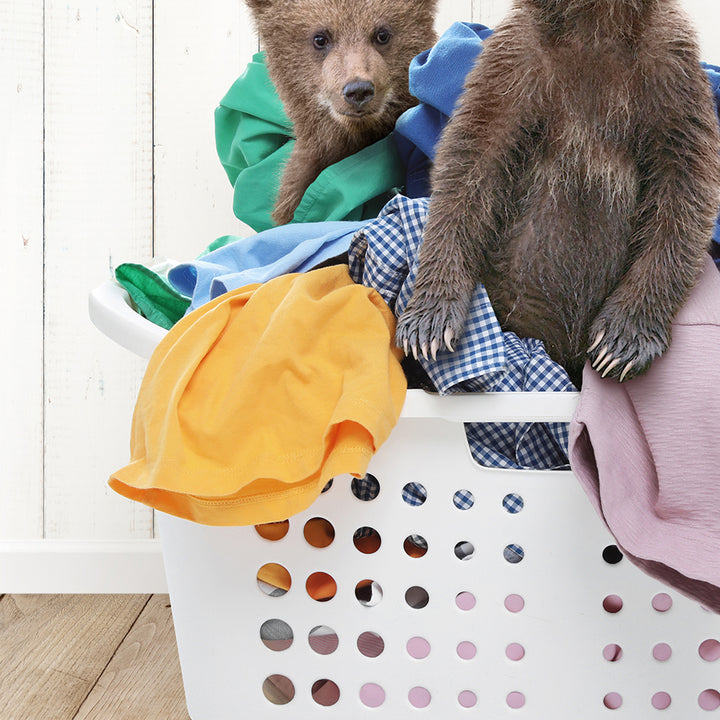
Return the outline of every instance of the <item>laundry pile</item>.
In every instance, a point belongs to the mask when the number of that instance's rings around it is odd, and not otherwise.
[[[291,150],[292,129],[269,82],[261,53],[223,99],[216,115],[218,153],[234,188],[234,212],[259,232],[249,238],[221,237],[192,262],[174,263],[158,272],[129,262],[117,268],[117,280],[127,289],[140,312],[169,331],[148,365],[133,419],[131,463],[112,475],[110,485],[121,494],[173,514],[211,525],[256,524],[282,520],[308,507],[333,475],[345,472],[363,478],[368,462],[393,429],[403,405],[408,380],[437,393],[575,390],[564,370],[550,359],[540,341],[502,332],[483,287],[477,286],[465,330],[454,352],[439,351],[437,358],[404,359],[394,343],[394,323],[412,295],[422,234],[428,211],[429,171],[438,137],[462,90],[463,80],[491,30],[480,25],[456,22],[432,49],[414,59],[410,69],[410,87],[421,103],[400,117],[393,135],[326,170],[309,189],[292,224],[271,229],[269,217],[275,199],[266,189]],[[626,556],[642,568],[720,613],[720,535],[716,509],[720,503],[710,451],[720,419],[720,398],[713,378],[720,361],[720,278],[709,255],[700,283],[673,325],[673,346],[645,375],[621,385],[586,368],[578,411],[572,423],[467,423],[468,446],[478,464],[506,468],[572,468]],[[720,68],[705,66],[714,94],[720,99]],[[720,259],[720,226],[716,226],[711,256]]]

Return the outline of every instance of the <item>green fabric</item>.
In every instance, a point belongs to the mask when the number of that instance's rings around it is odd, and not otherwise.
[[[166,329],[170,329],[185,313],[190,304],[190,299],[182,295],[173,289],[163,277],[143,265],[134,263],[125,263],[118,266],[115,271],[116,279],[128,293],[135,304],[139,312],[150,321]]]
[[[238,240],[238,235],[225,235],[215,239],[202,251],[198,257],[198,259],[203,257],[207,254]]]
[[[271,216],[282,170],[294,145],[291,122],[285,113],[267,71],[264,53],[257,53],[221,101],[215,112],[215,133],[218,156],[234,188],[233,209],[236,216],[258,232],[273,227]],[[385,203],[405,183],[405,169],[390,136],[325,169],[309,187],[294,215],[293,222],[310,222],[330,220],[358,220],[374,218]]]

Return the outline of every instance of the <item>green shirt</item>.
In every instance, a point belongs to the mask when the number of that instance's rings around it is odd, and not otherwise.
[[[232,86],[215,110],[215,130],[217,153],[234,188],[233,211],[237,217],[258,232],[273,227],[271,216],[282,170],[294,145],[293,128],[267,72],[264,53],[256,53],[244,72]],[[358,220],[374,218],[388,199],[405,183],[405,171],[392,138],[388,136],[322,171],[305,193],[293,217],[293,222],[311,222],[331,220]]]

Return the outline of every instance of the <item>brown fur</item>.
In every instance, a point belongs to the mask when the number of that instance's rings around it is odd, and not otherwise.
[[[434,43],[433,21],[437,0],[246,0],[254,15],[259,34],[265,47],[269,72],[288,115],[293,122],[297,141],[283,174],[273,217],[277,225],[289,222],[306,189],[323,169],[387,135],[402,112],[417,102],[408,92],[408,66],[414,56]],[[375,94],[359,108],[347,99],[348,89],[358,82],[365,88],[371,82]],[[323,37],[324,46],[318,49],[313,42]]]
[[[490,38],[468,78],[466,92],[439,145],[432,180],[433,191],[415,293],[398,326],[398,342],[430,352],[460,336],[472,290],[478,281],[484,282],[502,328],[543,340],[551,357],[564,365],[577,385],[587,354],[600,370],[623,380],[645,371],[670,342],[670,323],[694,284],[708,246],[720,198],[719,140],[716,114],[691,28],[674,0],[515,0],[512,12]]]

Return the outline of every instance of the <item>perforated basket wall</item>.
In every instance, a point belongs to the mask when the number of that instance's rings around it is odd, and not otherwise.
[[[448,718],[605,718],[720,717],[720,621],[716,616],[645,576],[618,553],[571,472],[500,471],[480,468],[471,461],[462,424],[438,418],[403,418],[369,467],[380,491],[359,493],[349,477],[340,475],[306,513],[290,518],[285,536],[275,541],[263,538],[255,528],[209,528],[162,515],[160,528],[189,711],[193,720],[236,720],[240,718]],[[257,579],[259,570],[270,563],[287,569],[291,589],[272,597]],[[308,522],[334,529],[334,539],[325,547],[313,547],[303,532]],[[410,482],[416,499],[421,484],[427,493],[423,504],[409,504],[402,490]],[[332,598],[314,599],[315,587],[331,588],[336,587]]]

